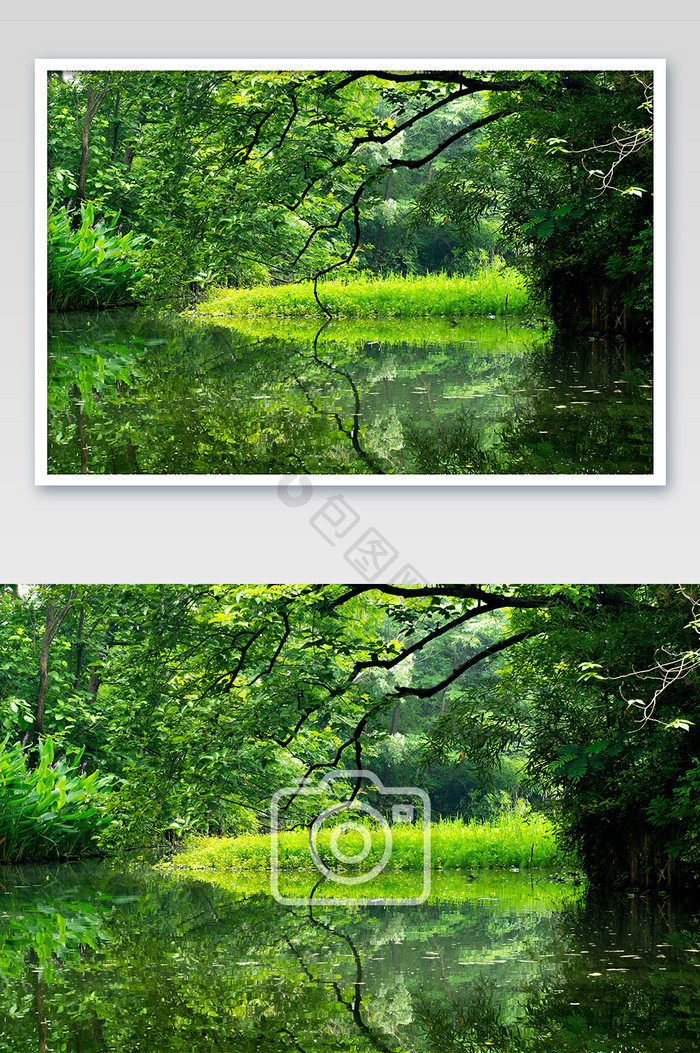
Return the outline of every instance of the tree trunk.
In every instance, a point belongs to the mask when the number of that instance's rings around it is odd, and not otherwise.
[[[81,606],[76,640],[75,655],[74,689],[79,691],[82,668],[82,662],[85,644],[82,634],[84,624],[85,610],[84,606]]]
[[[401,704],[401,700],[397,699],[396,703],[395,703],[392,715],[391,729],[390,733],[393,735],[397,733],[398,731],[399,720]]]
[[[116,94],[113,118],[112,119],[112,144],[111,159],[113,163],[116,162],[118,148],[119,130],[121,122],[119,115],[119,111],[121,94],[118,89]]]
[[[85,188],[89,150],[89,140],[91,124],[112,84],[111,78],[102,90],[96,91],[88,86],[86,110],[81,133],[81,156],[79,172],[77,196],[79,206],[85,199]],[[79,213],[78,215],[78,226],[79,224]]]
[[[39,736],[44,734],[44,723],[45,705],[48,681],[48,661],[52,643],[73,602],[74,594],[71,594],[70,598],[60,609],[55,607],[51,602],[47,601],[46,608],[46,622],[39,655],[39,686],[36,698],[35,705],[34,736],[37,741]]]

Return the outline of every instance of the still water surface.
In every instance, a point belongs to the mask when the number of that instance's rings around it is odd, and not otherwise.
[[[438,873],[429,903],[408,907],[348,906],[283,908],[269,896],[264,875],[232,875],[214,882],[203,875],[86,865],[1,870],[0,879],[0,1051],[49,1053],[204,1051],[336,1053],[423,1053],[555,1051],[559,1053],[689,1053],[700,1048],[700,906],[631,899],[591,899],[571,883],[554,881],[547,873]],[[402,894],[400,876],[390,890]]]
[[[319,334],[317,325],[278,319],[207,323],[132,310],[51,315],[49,327],[49,473],[108,475],[394,474],[533,475],[566,474],[648,474],[653,470],[651,361],[646,348],[592,341],[558,343],[540,328],[487,320],[452,323],[447,319],[334,322]]]

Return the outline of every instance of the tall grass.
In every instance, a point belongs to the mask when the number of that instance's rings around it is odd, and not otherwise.
[[[505,813],[500,817],[481,823],[466,823],[461,820],[449,820],[431,825],[430,835],[432,868],[437,869],[459,869],[538,866],[551,866],[561,859],[551,822],[541,815],[533,814],[527,816]],[[270,868],[270,835],[245,835],[240,837],[219,839],[203,838],[190,841],[190,848],[177,856],[177,866],[197,868],[261,870]],[[393,850],[386,871],[418,870],[423,867],[424,854],[423,831],[421,825],[397,824],[392,827]],[[301,829],[278,834],[278,864],[281,870],[313,869],[307,830]],[[319,855],[337,871],[342,870],[330,850],[330,830],[323,829],[318,835],[317,848]],[[374,827],[369,829],[372,835],[372,849],[362,868],[371,868],[379,861],[385,845]],[[359,848],[349,840],[345,845],[339,842],[345,854],[350,855]]]
[[[79,226],[73,230],[70,213],[64,208],[48,213],[47,297],[48,310],[68,310],[102,306],[110,306],[131,301],[130,287],[136,277],[139,248],[145,238],[129,232],[122,234],[117,231],[118,215],[95,222],[94,205],[90,202],[82,206]]]
[[[484,268],[473,276],[450,276],[443,274],[430,274],[426,276],[392,276],[377,278],[362,274],[343,280],[330,280],[318,284],[319,298],[334,317],[399,317],[482,316],[526,313],[532,307],[521,275],[513,268]],[[200,317],[266,315],[285,316],[324,316],[314,297],[313,284],[306,282],[275,287],[265,286],[234,290],[216,290],[194,311]]]
[[[91,847],[93,837],[106,821],[102,806],[109,778],[94,773],[87,775],[80,771],[82,751],[68,760],[64,757],[55,762],[52,738],[41,739],[37,765],[31,768],[21,743],[8,747],[7,737],[0,745],[0,863],[14,864],[55,859],[79,854]]]

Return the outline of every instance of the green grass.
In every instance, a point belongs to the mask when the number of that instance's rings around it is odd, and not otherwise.
[[[433,869],[460,869],[509,867],[549,867],[562,860],[556,843],[553,826],[545,817],[535,814],[524,816],[506,814],[485,823],[465,823],[459,819],[431,824],[431,856]],[[267,870],[270,865],[270,835],[246,835],[233,838],[198,838],[190,841],[188,849],[177,856],[174,863],[179,867],[198,869],[241,870]],[[423,827],[406,824],[392,827],[393,849],[386,870],[420,870],[423,865]],[[301,829],[279,834],[278,862],[281,870],[313,870],[307,830]],[[379,860],[384,846],[373,829],[373,847],[363,866],[371,867]],[[318,850],[321,857],[330,863],[330,831],[323,830],[318,836]],[[349,855],[360,846],[341,842],[339,847]],[[334,870],[342,869],[334,862]]]
[[[533,309],[520,274],[512,267],[486,268],[473,276],[449,276],[441,273],[424,276],[391,276],[379,278],[362,274],[343,280],[329,280],[318,284],[319,297],[334,317],[416,317],[497,316],[525,314]],[[247,289],[222,289],[213,291],[204,303],[194,309],[198,317],[246,316],[269,315],[291,317],[324,316],[314,297],[312,282],[278,286],[259,286]]]

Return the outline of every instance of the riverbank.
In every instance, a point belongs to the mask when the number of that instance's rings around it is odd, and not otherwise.
[[[441,274],[377,277],[360,274],[344,280],[327,280],[318,284],[318,298],[332,317],[440,317],[525,315],[535,311],[521,274],[512,267],[485,268],[471,276],[452,276]],[[212,291],[204,302],[193,309],[197,317],[274,315],[279,316],[325,316],[315,297],[313,282],[304,282],[277,286],[258,286],[247,289],[220,289]]]

